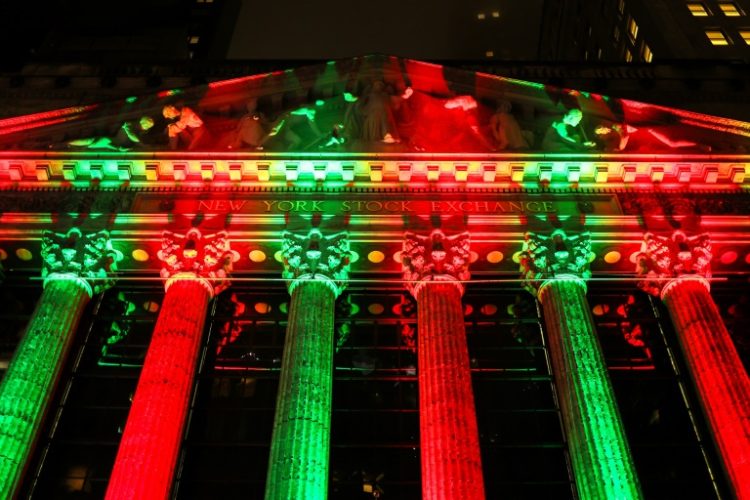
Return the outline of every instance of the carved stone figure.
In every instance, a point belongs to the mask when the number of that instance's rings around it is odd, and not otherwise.
[[[91,137],[73,140],[68,142],[68,145],[74,147],[81,147],[94,150],[103,150],[126,151],[142,145],[144,136],[154,127],[154,120],[148,116],[143,116],[137,122],[131,121],[127,121],[122,124],[117,131],[114,137]]]
[[[547,131],[542,144],[542,148],[547,151],[555,152],[578,151],[587,151],[594,147],[595,143],[586,139],[585,136],[579,126],[583,117],[582,110],[575,108],[571,108],[566,113],[561,120],[553,122]]]
[[[202,120],[191,108],[184,106],[180,109],[173,105],[165,105],[162,111],[164,118],[171,121],[167,126],[167,131],[170,149],[176,150],[183,144],[187,150],[195,150],[206,131]]]
[[[490,118],[490,130],[496,142],[496,149],[501,150],[512,149],[510,150],[528,149],[533,141],[533,134],[529,131],[522,130],[518,122],[511,113],[511,102],[502,99],[498,104],[495,114]]]

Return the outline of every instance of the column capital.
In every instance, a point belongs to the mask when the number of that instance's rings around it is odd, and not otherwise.
[[[305,234],[301,234],[285,231],[282,236],[283,278],[287,280],[288,290],[291,295],[295,288],[301,283],[308,280],[319,280],[326,284],[333,292],[336,297],[345,289],[348,276],[350,257],[349,241],[347,232],[342,232],[328,236],[323,235],[319,229],[314,228]]]
[[[441,281],[453,283],[463,295],[464,288],[461,282],[468,281],[471,277],[468,269],[470,258],[470,233],[464,232],[449,236],[439,229],[435,229],[428,235],[421,235],[410,232],[405,232],[401,256],[403,274],[406,288],[416,298],[420,289],[429,281]]]
[[[112,286],[114,281],[109,273],[116,271],[116,263],[124,258],[121,252],[113,248],[111,240],[107,231],[100,231],[93,233],[83,233],[79,228],[72,228],[64,233],[58,233],[48,230],[43,232],[41,244],[42,270],[42,276],[45,286],[50,280],[63,279],[74,280],[84,288],[90,297]]]
[[[212,297],[230,286],[229,275],[232,268],[232,263],[239,259],[239,254],[230,248],[230,243],[227,232],[223,231],[213,234],[204,235],[195,227],[183,234],[166,231],[162,232],[162,248],[156,253],[163,266],[159,274],[166,280],[165,285],[165,291],[177,280],[196,280],[203,285]]]
[[[568,233],[561,229],[556,229],[549,236],[532,232],[526,232],[520,259],[520,268],[524,287],[536,297],[546,285],[553,279],[562,279],[578,281],[585,289],[585,282],[591,275],[589,265],[592,255],[590,234],[587,230],[576,234]]]
[[[711,274],[710,262],[712,258],[710,237],[707,232],[689,237],[685,232],[678,230],[667,236],[662,236],[651,233],[645,233],[640,252],[636,257],[636,273],[643,278],[638,284],[640,288],[650,294],[664,296],[679,280],[686,279],[698,280],[709,290]]]

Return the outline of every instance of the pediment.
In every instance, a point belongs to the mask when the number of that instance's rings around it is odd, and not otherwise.
[[[152,94],[125,96],[120,100],[50,111],[0,120],[0,150],[51,151],[150,151],[173,150],[302,153],[402,153],[413,152],[458,153],[628,154],[675,153],[745,153],[750,147],[750,123],[661,106],[453,68],[414,60],[383,56],[366,56],[233,79],[188,88],[163,90]],[[181,116],[164,117],[164,106],[176,106]],[[146,130],[140,125],[142,117],[149,117],[154,125]]]

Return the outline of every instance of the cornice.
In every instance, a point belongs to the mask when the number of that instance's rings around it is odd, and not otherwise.
[[[133,187],[208,186],[220,188],[228,186],[265,187],[314,186],[319,182],[334,187],[342,185],[364,187],[396,186],[408,183],[411,188],[438,187],[453,188],[461,186],[532,189],[557,188],[580,188],[697,189],[745,188],[750,186],[750,155],[601,154],[460,154],[392,153],[328,153],[310,154],[221,152],[85,153],[10,151],[0,153],[0,189],[16,187],[87,187],[93,184],[103,187]]]

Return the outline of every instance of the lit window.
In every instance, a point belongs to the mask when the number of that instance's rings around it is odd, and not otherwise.
[[[477,15],[477,19],[480,20],[484,20],[486,17],[484,13],[478,13]]]
[[[190,36],[188,39],[189,44],[194,45],[199,43],[200,37],[198,36]]]
[[[625,53],[625,61],[629,63],[633,61],[633,56],[630,50],[626,48]]]
[[[750,45],[750,29],[742,29],[738,31],[740,36],[747,45]]]
[[[645,62],[650,63],[653,61],[653,54],[650,48],[647,44],[644,43],[642,53],[642,57]]]
[[[500,12],[498,11],[493,11],[491,14],[493,18],[499,18],[500,16]]]
[[[634,41],[637,37],[639,28],[637,24],[633,18],[632,17],[629,19],[628,26],[628,30],[631,37]]]
[[[705,6],[702,2],[690,2],[686,5],[691,14],[696,17],[705,17],[709,16],[709,13]]]
[[[602,48],[598,48],[597,53],[597,59],[600,60],[602,59]]]
[[[743,15],[742,11],[739,8],[735,2],[719,2],[719,8],[721,9],[725,16],[730,17],[739,17]]]
[[[494,51],[490,50],[488,50],[485,52],[485,56],[489,58],[494,57]]]
[[[618,9],[621,15],[622,13],[623,15],[625,8],[625,0],[619,0]]]
[[[729,41],[725,35],[721,30],[706,30],[706,35],[712,45],[717,46],[724,46],[729,45]]]

